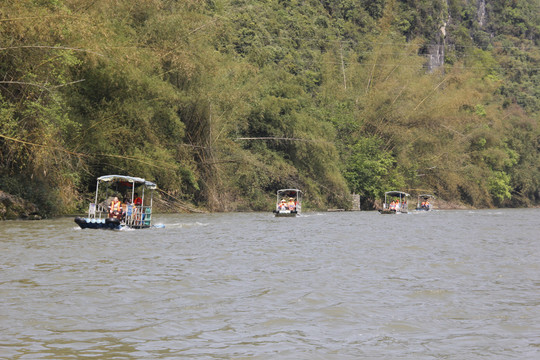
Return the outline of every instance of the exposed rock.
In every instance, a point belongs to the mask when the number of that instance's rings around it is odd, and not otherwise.
[[[477,20],[479,24],[479,25],[482,29],[485,25],[486,23],[486,1],[484,0],[479,0],[477,6],[478,6],[477,13]]]
[[[441,68],[444,64],[445,48],[445,44],[432,44],[427,47],[428,58],[427,65],[428,72],[432,72],[436,69]]]
[[[13,220],[17,219],[40,220],[39,210],[36,205],[28,201],[21,198],[4,192],[0,190],[0,220]]]

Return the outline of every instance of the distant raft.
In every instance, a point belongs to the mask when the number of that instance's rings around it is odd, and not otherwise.
[[[385,193],[385,199],[383,204],[383,208],[379,210],[379,214],[389,214],[408,213],[408,200],[409,194],[404,192],[398,191],[389,191]]]
[[[273,211],[276,217],[295,217],[300,214],[302,206],[301,204],[302,198],[302,191],[298,189],[281,189],[277,191],[277,196],[275,209]]]
[[[430,211],[433,209],[433,205],[431,201],[435,200],[437,198],[433,195],[429,194],[420,194],[422,195],[418,195],[418,200],[417,205],[415,210],[420,211]]]

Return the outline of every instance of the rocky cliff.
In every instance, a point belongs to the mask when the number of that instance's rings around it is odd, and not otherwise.
[[[37,220],[42,218],[39,214],[39,209],[33,204],[23,199],[16,196],[11,195],[0,190],[0,220],[9,220],[22,219]]]

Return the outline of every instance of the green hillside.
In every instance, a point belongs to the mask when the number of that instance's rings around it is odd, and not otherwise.
[[[306,193],[307,208],[349,207],[350,192],[361,194],[366,209],[387,190],[434,193],[442,199],[478,207],[539,205],[540,201],[540,8],[538,0],[489,1],[445,0],[115,0],[0,0],[0,190],[31,200],[48,216],[84,209],[92,195],[97,175],[124,174],[155,180],[166,199],[177,199],[212,211],[270,210],[276,189],[298,187]]]

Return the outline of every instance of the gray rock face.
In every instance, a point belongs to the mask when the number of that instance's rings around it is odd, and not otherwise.
[[[12,220],[19,219],[38,220],[42,218],[39,214],[39,210],[36,205],[19,197],[6,193],[0,190],[0,220]]]

